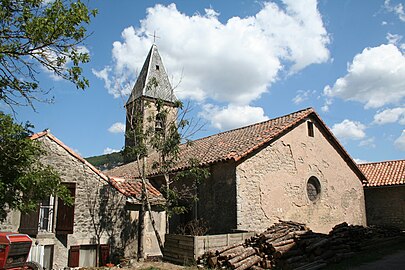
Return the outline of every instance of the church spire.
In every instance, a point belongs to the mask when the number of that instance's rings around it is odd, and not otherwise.
[[[174,102],[178,99],[175,96],[167,74],[164,67],[163,63],[158,51],[157,47],[154,43],[150,50],[139,75],[129,98],[126,104],[127,105],[131,103],[135,100],[143,96],[151,98],[159,99],[170,102]]]
[[[158,51],[157,47],[154,43],[149,52],[129,98],[125,106],[126,110],[126,128],[125,147],[133,147],[139,145],[140,138],[136,137],[137,131],[144,131],[152,129],[161,130],[166,126],[166,123],[175,122],[177,117],[177,99],[173,92],[173,89],[170,83],[161,58]],[[148,152],[150,152],[151,147],[147,145]],[[167,113],[162,114],[163,110]]]

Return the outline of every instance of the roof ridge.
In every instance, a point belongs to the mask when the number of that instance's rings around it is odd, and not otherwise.
[[[225,131],[224,131],[214,134],[204,137],[196,139],[191,141],[191,143],[205,139],[212,137],[217,136],[228,133],[243,129],[249,128],[257,125],[261,125],[261,124],[279,119],[285,117],[295,114],[300,113],[306,111],[311,111],[311,113],[315,111],[314,110],[312,107],[308,107],[304,109],[303,109],[287,114],[277,117],[263,121],[240,127]],[[182,143],[181,145],[187,145],[187,141],[186,143]]]
[[[405,159],[400,159],[398,160],[390,160],[378,161],[364,163],[358,164],[356,165],[360,166],[365,165],[380,164],[385,163],[400,162],[405,162]]]

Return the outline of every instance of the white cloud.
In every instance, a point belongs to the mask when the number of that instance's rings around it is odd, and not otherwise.
[[[326,98],[324,102],[324,104],[321,108],[322,111],[324,112],[328,112],[330,107],[332,104],[333,103],[331,98]]]
[[[178,11],[175,4],[164,6],[159,4],[147,10],[146,18],[142,20],[140,28],[128,27],[122,31],[122,40],[113,43],[113,66],[111,71],[106,70],[109,77],[101,77],[115,97],[119,96],[112,89],[111,81],[126,81],[118,79],[123,77],[131,79],[139,72],[153,39],[148,34],[157,29],[159,37],[158,46],[168,73],[176,81],[181,80],[180,86],[174,90],[180,99],[189,98],[201,101],[208,99],[243,106],[259,98],[278,77],[280,70],[285,69],[290,72],[296,72],[311,64],[326,62],[330,54],[326,47],[330,42],[318,10],[316,0],[299,1],[285,0],[283,6],[265,2],[262,9],[254,16],[242,18],[233,16],[225,24],[219,21],[217,12],[211,9],[206,9],[205,14],[196,14],[189,16]]]
[[[387,38],[388,43],[396,45],[400,42],[403,37],[401,35],[395,34],[387,33],[386,40]]]
[[[109,132],[114,133],[124,133],[125,129],[125,124],[124,124],[120,122],[117,122],[115,123],[109,128],[108,129]]]
[[[120,150],[109,148],[111,147],[108,147],[104,149],[103,154],[110,154],[115,152],[119,152]]]
[[[405,130],[403,130],[401,135],[395,140],[394,145],[399,149],[403,151],[405,151]]]
[[[268,120],[268,117],[264,115],[263,109],[259,107],[252,107],[247,105],[241,106],[229,105],[228,107],[222,108],[209,104],[204,106],[204,111],[200,115],[204,118],[210,121],[211,125],[218,129],[223,131],[244,126],[262,121]]]
[[[377,47],[364,49],[363,52],[355,56],[352,63],[348,67],[348,74],[338,79],[333,86],[327,85],[324,89],[324,94],[328,97],[339,97],[345,100],[351,100],[360,102],[365,104],[365,108],[377,108],[391,103],[395,104],[401,101],[405,96],[405,58],[401,51],[393,44],[388,44]]]
[[[363,147],[374,148],[376,147],[375,143],[373,142],[375,142],[375,138],[373,137],[365,139],[361,141],[360,140],[359,146]]]
[[[336,124],[334,124],[331,130],[338,138],[343,140],[348,139],[358,140],[363,139],[367,136],[366,135],[364,131],[366,127],[366,126],[358,122],[346,119],[340,123]]]
[[[374,123],[381,125],[389,123],[393,123],[398,122],[403,125],[405,125],[405,107],[400,107],[392,109],[388,109],[381,111],[374,115]]]
[[[391,1],[389,0],[385,0],[384,3],[384,8],[389,12],[394,12],[398,17],[401,21],[405,22],[405,14],[404,9],[402,3],[400,3],[396,5],[391,5]]]
[[[33,54],[35,54],[40,58],[44,59],[48,62],[53,66],[57,66],[58,64],[58,56],[62,57],[62,55],[60,55],[52,49],[49,47],[44,47],[40,49],[38,49],[33,51]],[[40,68],[44,71],[49,74],[50,78],[51,78],[55,81],[58,81],[64,79],[58,75],[53,71],[55,70],[50,69],[43,65],[40,65]],[[68,67],[72,62],[71,58],[66,56],[65,55],[66,61],[64,64],[59,67],[61,71],[66,71]],[[89,54],[90,52],[87,47],[83,46],[84,45],[80,45],[76,47],[76,51],[83,54],[85,53]]]
[[[370,163],[369,162],[369,161],[364,160],[356,158],[354,158],[354,161],[358,164]]]
[[[309,99],[312,95],[316,93],[316,91],[307,90],[307,91],[302,90],[298,90],[297,93],[297,95],[291,100],[295,103],[293,104],[297,104],[297,105]]]

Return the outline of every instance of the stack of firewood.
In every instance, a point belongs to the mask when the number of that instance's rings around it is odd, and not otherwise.
[[[239,270],[251,269],[256,270],[278,268],[287,269],[310,270],[324,268],[327,264],[336,262],[354,255],[358,251],[363,250],[367,243],[371,243],[374,238],[383,236],[381,231],[377,234],[375,229],[371,229],[360,226],[352,226],[345,223],[340,224],[334,227],[328,235],[313,232],[303,224],[290,221],[280,221],[269,228],[264,232],[248,239],[243,243],[233,245],[214,252],[208,252],[201,258],[210,268],[223,267]]]

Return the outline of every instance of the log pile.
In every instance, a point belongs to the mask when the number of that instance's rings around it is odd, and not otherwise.
[[[281,221],[273,225],[265,231],[249,239],[242,243],[204,254],[201,260],[211,268],[229,268],[237,270],[251,269],[255,270],[280,268],[285,269],[310,270],[320,269],[331,263],[335,263],[352,256],[357,252],[368,248],[375,238],[384,237],[386,232],[372,228],[367,228],[360,226],[354,226],[343,223],[335,226],[329,234],[323,234],[312,232],[305,224],[289,221]]]

